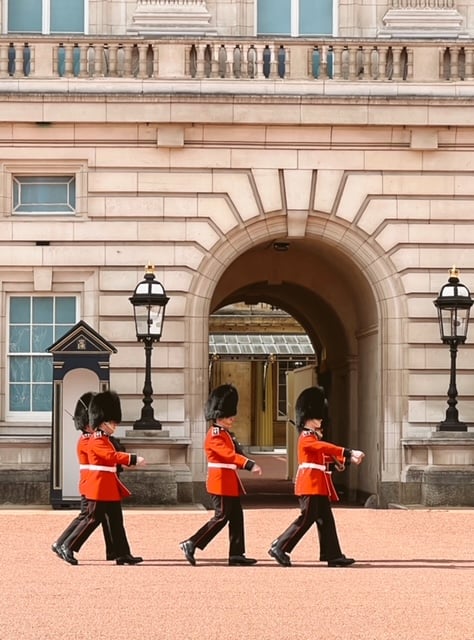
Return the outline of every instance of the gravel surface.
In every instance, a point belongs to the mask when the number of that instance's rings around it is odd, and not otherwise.
[[[254,640],[332,639],[397,640],[473,640],[472,610],[474,603],[474,510],[378,510],[337,507],[334,511],[343,552],[359,561],[350,568],[329,568],[318,560],[317,532],[311,529],[292,553],[292,568],[279,567],[266,553],[272,540],[297,516],[297,508],[246,509],[247,555],[259,558],[254,567],[227,567],[227,534],[225,530],[203,551],[196,551],[197,567],[187,564],[178,544],[204,523],[212,514],[202,509],[125,510],[125,522],[133,554],[145,556],[143,565],[121,566],[105,561],[102,534],[98,529],[77,555],[79,566],[70,566],[51,553],[50,544],[77,512],[66,510],[0,509],[0,537],[3,584],[0,611],[0,640],[116,640],[133,636],[146,640]]]

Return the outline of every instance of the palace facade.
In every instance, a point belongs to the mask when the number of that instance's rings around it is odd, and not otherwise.
[[[287,444],[286,422],[299,381],[286,388],[286,371],[311,371],[297,380],[324,383],[330,395],[332,441],[366,451],[366,462],[344,480],[353,499],[372,498],[373,504],[474,504],[474,371],[470,333],[457,356],[458,410],[466,430],[447,432],[437,427],[445,417],[451,353],[440,339],[435,300],[455,263],[464,285],[474,287],[474,2],[468,0],[103,0],[1,0],[0,51],[0,501],[47,504],[50,495],[51,433],[54,410],[67,431],[81,377],[68,387],[55,410],[52,399],[53,364],[48,349],[81,320],[117,350],[110,353],[110,385],[122,397],[124,420],[120,432],[129,449],[140,450],[148,459],[147,477],[135,475],[138,499],[148,503],[200,500],[205,477],[203,406],[211,383],[234,382],[242,395],[241,432],[244,445],[267,450]],[[140,410],[145,367],[143,345],[137,342],[130,297],[150,262],[169,299],[161,340],[154,345],[151,371],[154,413],[163,425],[160,434],[132,429]],[[66,474],[67,455],[55,461]],[[161,494],[152,488],[156,482],[166,485]]]

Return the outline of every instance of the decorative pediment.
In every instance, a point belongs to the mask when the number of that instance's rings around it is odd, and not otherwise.
[[[92,354],[107,353],[105,354],[117,353],[117,349],[112,344],[106,340],[85,322],[81,320],[56,342],[45,351],[55,354]]]

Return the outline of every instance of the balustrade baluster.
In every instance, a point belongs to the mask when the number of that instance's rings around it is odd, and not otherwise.
[[[205,53],[206,49],[203,44],[196,45],[197,55],[197,78],[202,79],[205,74],[205,68],[206,64],[205,57]]]
[[[372,56],[373,50],[369,47],[363,47],[362,52],[363,50],[363,72],[362,70],[363,75],[362,77],[366,79],[373,79],[372,72]]]
[[[337,80],[343,79],[343,56],[344,48],[339,45],[333,45],[333,78]],[[330,77],[329,72],[329,67],[328,70],[328,77]]]
[[[23,49],[23,72],[25,77],[26,77],[30,76],[31,70],[31,54],[32,52],[30,47],[28,43],[25,43]]]
[[[352,80],[358,77],[357,60],[358,55],[360,48],[348,47],[349,55],[349,77],[348,79]]]
[[[378,66],[377,77],[383,79],[387,79],[386,70],[387,72],[387,48],[383,46],[378,48],[379,53],[378,60]]]
[[[253,44],[247,49],[247,73],[249,78],[253,78],[257,77],[258,71],[258,67],[257,50]]]
[[[211,77],[212,73],[212,49],[210,44],[206,44],[204,51],[204,77],[209,78]]]
[[[280,45],[277,55],[277,70],[279,79],[284,79],[286,74],[286,68],[287,60],[289,56],[289,50],[287,54],[287,52],[283,45]]]
[[[217,53],[218,63],[218,76],[221,78],[226,78],[227,74],[227,52],[224,44],[221,44],[219,48]]]
[[[159,78],[159,70],[160,56],[160,52],[159,45],[157,44],[151,44],[150,46],[153,56],[152,73],[152,77],[155,78]]]
[[[393,60],[393,78],[396,80],[400,78],[400,59],[402,48],[403,47],[394,47],[392,48]]]
[[[369,52],[369,60],[368,64],[369,72],[369,78],[374,80],[378,80],[380,76],[379,75],[379,50],[375,45]]]
[[[0,76],[3,77],[8,75],[8,45],[3,43],[1,44],[0,45]]]
[[[14,76],[16,71],[16,49],[14,43],[10,43],[8,50],[8,72],[9,76]]]
[[[321,71],[321,53],[318,47],[316,45],[310,53],[309,65],[310,73],[314,79],[318,79],[320,75]]]
[[[137,77],[142,78],[147,77],[147,63],[148,45],[141,43],[137,45],[138,61]]]
[[[93,76],[97,77],[101,77],[105,75],[103,70],[104,48],[104,44],[97,43],[93,45],[94,54]]]
[[[109,64],[108,75],[112,77],[117,77],[117,67],[118,43],[111,43],[108,47],[109,51],[109,55],[108,64]]]
[[[442,65],[442,76],[444,80],[451,80],[451,51],[449,47],[446,47],[443,54]]]
[[[262,52],[262,59],[263,63],[262,67],[263,71],[263,76],[268,79],[270,77],[271,69],[271,65],[272,53],[268,45],[265,46]]]
[[[66,73],[66,49],[63,43],[59,43],[57,50],[57,72],[59,77],[64,77]]]
[[[350,76],[350,55],[349,50],[347,46],[345,46],[342,51],[341,58],[341,79],[349,80]]]
[[[455,81],[460,79],[459,68],[459,47],[454,45],[451,49],[451,80]]]
[[[233,76],[236,78],[241,78],[242,74],[242,50],[239,45],[236,45],[233,50],[233,61],[232,66]]]
[[[470,47],[464,47],[465,53],[465,80],[472,80],[473,76],[473,49]]]
[[[131,74],[134,78],[138,77],[139,71],[139,49],[137,44],[134,44],[131,48],[131,56],[130,60],[131,68]]]

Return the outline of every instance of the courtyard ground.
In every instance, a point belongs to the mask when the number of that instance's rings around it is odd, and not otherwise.
[[[133,553],[144,556],[143,565],[119,566],[104,560],[104,546],[100,530],[96,531],[78,555],[79,566],[70,566],[51,553],[50,544],[77,512],[68,510],[1,508],[0,513],[0,536],[2,591],[0,610],[0,639],[5,640],[115,640],[122,638],[141,638],[145,640],[291,640],[295,639],[436,640],[472,640],[474,636],[473,612],[474,598],[474,510],[460,509],[376,510],[338,506],[334,511],[343,551],[359,561],[350,568],[329,568],[318,560],[317,532],[311,530],[292,553],[293,567],[282,568],[266,554],[271,542],[297,514],[297,508],[284,501],[283,506],[246,508],[247,555],[258,558],[258,564],[252,567],[227,567],[227,535],[224,530],[204,551],[196,553],[197,567],[188,565],[178,545],[212,515],[201,507],[125,510],[126,527]]]

